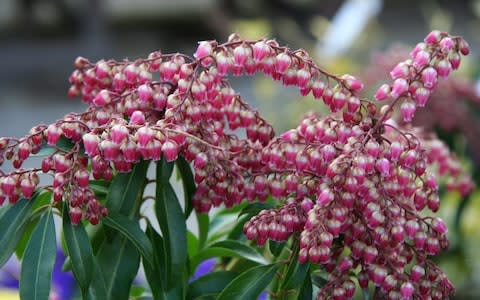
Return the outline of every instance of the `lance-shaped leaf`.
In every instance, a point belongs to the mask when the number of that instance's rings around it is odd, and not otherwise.
[[[63,235],[68,254],[71,260],[73,273],[77,283],[81,290],[84,296],[87,292],[93,275],[94,267],[94,260],[93,251],[86,231],[82,223],[75,225],[71,223],[68,210],[68,206],[65,203],[63,213]]]
[[[273,278],[280,265],[278,264],[270,264],[272,265],[259,266],[242,273],[237,277],[218,295],[217,300],[233,300],[256,299],[262,291],[264,291],[272,281]]]
[[[0,252],[0,267],[3,266],[13,253],[27,226],[29,218],[31,214],[31,208],[36,197],[35,195],[31,200],[21,199],[14,205],[8,208],[3,214],[0,219],[0,244],[2,249]]]
[[[48,209],[42,216],[29,241],[26,248],[23,259],[20,277],[20,298],[28,300],[46,300],[49,298],[51,282],[51,277],[56,255],[56,242],[55,227],[53,219],[52,210]]]
[[[103,224],[109,227],[118,231],[128,239],[137,249],[142,256],[148,263],[153,264],[153,249],[151,244],[147,236],[141,229],[137,221],[132,220],[124,216],[117,213],[112,212],[106,217],[102,219]]]
[[[97,258],[100,274],[94,274],[97,276],[102,276],[104,285],[92,283],[90,288],[94,290],[89,293],[99,295],[105,292],[107,300],[128,299],[131,286],[139,268],[140,260],[140,256],[134,245],[126,238],[121,235],[116,235],[112,241],[105,240],[100,248],[96,258]]]
[[[266,264],[268,263],[262,255],[257,251],[253,248],[241,242],[233,240],[225,240],[223,241],[217,242],[210,245],[206,248],[199,252],[196,256],[192,258],[190,266],[191,266],[191,270],[195,269],[198,264],[202,261],[208,258],[213,257],[237,257],[242,258],[261,264]]]
[[[179,157],[176,161],[176,166],[182,180],[183,189],[184,193],[185,220],[189,217],[191,213],[193,208],[192,203],[192,198],[195,192],[196,188],[194,181],[194,177],[191,168],[189,164],[183,157]]]
[[[133,170],[129,173],[120,173],[116,175],[109,187],[107,196],[106,205],[110,212],[118,212],[128,217],[132,212],[136,200],[139,193],[142,189],[145,183],[148,166],[149,161],[142,161],[134,166]]]
[[[187,230],[183,212],[176,195],[169,181],[172,169],[172,163],[167,163],[162,157],[162,161],[157,164],[157,175],[156,198],[155,209],[164,241],[165,249],[165,277],[166,291],[183,283],[184,279],[185,264],[187,259]]]

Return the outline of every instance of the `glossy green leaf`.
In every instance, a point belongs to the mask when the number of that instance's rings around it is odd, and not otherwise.
[[[281,285],[282,289],[296,289],[302,284],[306,277],[309,271],[310,263],[300,263],[296,255],[291,261],[289,265],[285,274],[285,277]]]
[[[30,221],[25,227],[25,230],[21,236],[21,237],[15,249],[15,253],[18,259],[21,260],[24,254],[24,252],[32,234],[38,223],[39,219],[35,218],[35,219]]]
[[[10,258],[22,236],[26,229],[31,212],[31,208],[35,199],[35,197],[29,200],[21,199],[14,205],[8,208],[8,209],[2,216],[0,220],[0,243],[1,247],[0,256],[0,267],[4,265],[6,261]]]
[[[53,211],[50,209],[43,214],[28,243],[24,254],[20,277],[20,298],[27,300],[40,300],[49,298],[51,282],[51,277],[56,255],[56,241],[55,226],[53,218]]]
[[[187,232],[187,237],[188,253],[188,257],[192,258],[193,256],[197,254],[199,249],[198,244],[198,239],[189,229]]]
[[[146,180],[146,175],[149,163],[148,161],[142,161],[134,166],[133,170],[129,173],[120,173],[115,176],[110,185],[107,196],[106,205],[110,212],[118,212],[126,216],[132,215],[131,214],[138,196],[144,185]]]
[[[130,219],[117,213],[112,212],[107,216],[102,219],[103,224],[118,231],[122,234],[131,242],[146,261],[151,264],[153,263],[153,250],[152,245],[145,234],[140,228],[140,224],[136,221]]]
[[[242,273],[237,277],[218,295],[217,300],[235,300],[256,299],[262,291],[266,289],[271,282],[280,265],[278,264],[270,264],[272,265],[259,266]]]
[[[223,241],[217,242],[210,245],[206,248],[198,253],[191,261],[191,270],[195,269],[198,264],[202,261],[208,258],[213,257],[237,257],[242,258],[264,265],[268,263],[262,255],[257,251],[253,248],[243,243],[233,240],[225,240]]]
[[[201,213],[195,212],[197,220],[198,230],[198,248],[199,250],[203,249],[206,243],[208,238],[209,228],[209,218],[208,214]]]
[[[269,249],[273,256],[278,257],[284,248],[286,244],[286,242],[279,242],[271,240],[268,241],[269,247]]]
[[[311,279],[309,274],[307,274],[303,282],[303,284],[299,293],[297,300],[312,300],[313,296],[312,280]]]
[[[102,271],[99,266],[98,260],[94,257],[93,264],[95,279],[91,282],[86,299],[91,300],[104,300],[108,299],[107,294],[107,286]]]
[[[185,210],[184,208],[185,220],[189,217],[193,209],[192,202],[192,198],[195,192],[196,188],[194,180],[194,176],[191,169],[190,165],[183,157],[179,157],[176,161],[176,165],[181,178],[184,192],[184,204]]]
[[[68,205],[64,205],[63,216],[62,215],[63,223],[63,235],[68,254],[71,259],[73,273],[77,283],[84,295],[87,293],[93,274],[94,267],[93,264],[94,257],[92,248],[86,231],[83,224],[73,225],[70,220],[68,209]]]
[[[165,259],[164,242],[162,238],[148,223],[146,233],[150,240],[153,246],[154,256],[154,261],[153,265],[144,264],[144,268],[146,277],[152,292],[153,299],[158,300],[166,300],[165,289],[164,290],[165,282]]]
[[[207,274],[190,283],[189,288],[187,295],[187,299],[196,299],[202,296],[212,296],[216,295],[222,291],[233,279],[237,277],[237,273],[230,271],[220,271]]]
[[[42,145],[41,149],[38,153],[30,155],[33,157],[41,157],[50,155],[56,152],[58,147],[59,148],[67,152],[71,150],[75,144],[70,140],[63,136],[61,136],[57,143],[55,147],[47,144],[46,143]]]
[[[163,159],[157,165],[157,175],[156,198],[155,209],[158,221],[161,229],[165,247],[165,279],[166,291],[182,283],[184,279],[185,264],[187,259],[187,230],[183,212],[176,195],[169,181],[171,173],[172,163],[168,163]]]
[[[107,300],[128,299],[131,286],[139,268],[140,260],[140,256],[136,248],[128,239],[121,235],[117,235],[110,241],[105,240],[98,252],[97,259],[99,268],[104,281],[104,288]],[[103,287],[99,287],[92,283],[90,288],[100,289],[100,294]]]
[[[311,273],[311,278],[312,284],[320,288],[322,288],[327,282],[326,278],[325,280],[325,275],[318,271]]]

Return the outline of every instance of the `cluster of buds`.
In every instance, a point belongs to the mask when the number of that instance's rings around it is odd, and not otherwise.
[[[422,127],[427,131],[431,131],[436,128],[438,128],[448,133],[460,133],[466,140],[466,145],[469,150],[469,154],[474,160],[477,166],[480,164],[480,142],[477,137],[480,136],[480,124],[476,118],[476,114],[480,106],[480,95],[474,81],[462,76],[453,76],[443,80],[439,81],[435,90],[431,92],[430,99],[424,109],[417,111],[413,124]],[[391,69],[395,67],[395,62],[399,61],[404,57],[408,55],[408,50],[405,46],[396,45],[384,52],[374,54],[368,66],[360,76],[367,85],[375,84],[383,79]],[[401,123],[402,119],[397,121]]]
[[[381,101],[389,99],[399,100],[403,100],[400,107],[400,111],[405,122],[411,122],[417,107],[424,107],[426,104],[432,92],[436,87],[438,82],[438,78],[447,78],[451,71],[459,68],[461,60],[461,55],[467,55],[469,52],[468,44],[460,37],[452,37],[445,32],[433,31],[424,39],[424,42],[418,43],[410,53],[411,58],[397,64],[390,73],[393,83],[382,85],[375,94],[376,100]]]
[[[395,101],[379,113],[373,103],[358,96],[364,85],[352,75],[336,76],[318,67],[304,50],[293,51],[272,40],[244,40],[234,34],[223,45],[213,41],[201,41],[194,55],[152,53],[145,59],[118,62],[112,60],[93,63],[82,57],[75,61],[75,70],[70,77],[69,96],[80,96],[89,106],[84,113],[68,115],[49,126],[38,125],[23,139],[0,139],[0,164],[5,158],[12,161],[15,171],[0,174],[0,200],[14,202],[21,196],[29,198],[39,183],[37,172],[53,175],[53,185],[45,187],[52,190],[54,203],[64,201],[68,203],[73,222],[78,223],[83,219],[95,224],[107,213],[88,186],[91,179],[111,180],[116,172],[130,172],[134,164],[142,160],[158,161],[162,157],[171,162],[181,156],[193,165],[196,188],[192,203],[198,212],[207,212],[213,207],[223,205],[230,207],[246,199],[264,201],[269,195],[278,200],[279,208],[263,211],[246,223],[244,229],[246,236],[262,246],[268,239],[285,242],[294,232],[299,239],[299,260],[320,264],[331,274],[328,284],[319,292],[320,299],[332,294],[334,299],[350,299],[356,288],[348,274],[360,268],[359,285],[365,289],[370,281],[378,287],[379,296],[400,299],[445,297],[454,290],[447,278],[428,258],[448,246],[445,225],[441,219],[419,216],[422,209],[439,210],[438,185],[428,166],[438,164],[438,173],[454,179],[462,174],[458,163],[443,145],[413,129],[396,128],[389,118],[399,99],[404,100],[400,108],[405,119],[413,117],[412,109],[406,110],[404,105],[422,106],[435,86],[437,75],[443,77],[459,66],[459,53],[465,54],[469,51],[463,39],[434,31],[412,53],[413,60],[406,61],[392,71],[393,85],[382,86],[375,96],[379,101],[391,96]],[[227,76],[251,75],[258,72],[298,89],[303,96],[310,93],[329,107],[332,114],[326,117],[308,116],[297,127],[276,138],[272,126],[231,87]],[[55,151],[44,159],[41,168],[26,170],[21,168],[22,162],[48,143]],[[453,182],[450,186],[468,193],[472,186],[465,179]],[[57,144],[62,136],[74,145],[66,150]]]

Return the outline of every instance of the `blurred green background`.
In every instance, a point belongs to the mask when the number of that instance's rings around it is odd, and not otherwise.
[[[94,61],[104,58],[129,59],[145,56],[153,50],[160,49],[164,52],[178,52],[193,53],[199,40],[211,39],[224,40],[233,31],[246,38],[274,37],[283,44],[308,50],[318,63],[334,73],[348,73],[363,78],[368,84],[366,95],[370,96],[374,88],[388,73],[388,66],[378,64],[378,53],[384,53],[393,43],[411,47],[434,28],[465,36],[473,52],[462,64],[458,77],[464,81],[470,93],[454,92],[474,122],[469,126],[443,128],[434,118],[442,118],[442,112],[427,110],[431,120],[428,125],[436,129],[441,137],[452,146],[464,163],[474,173],[479,186],[480,142],[480,88],[479,79],[480,19],[480,0],[442,1],[382,0],[167,0],[0,0],[0,136],[21,136],[37,123],[48,123],[68,112],[81,110],[86,106],[77,99],[67,99],[66,93],[73,60],[79,55],[87,57]],[[437,259],[457,287],[456,299],[480,299],[480,189],[466,199],[461,199],[458,194],[443,192],[441,214],[450,224],[451,250]],[[322,105],[309,97],[301,98],[296,90],[281,87],[279,83],[260,76],[233,80],[235,87],[273,123],[278,132],[295,126],[301,116],[310,111],[322,111]],[[387,65],[395,63],[401,50],[386,55]],[[378,72],[374,75],[366,71],[372,69]],[[461,121],[455,116],[453,122]],[[371,66],[372,59],[377,63]],[[416,123],[423,124],[421,119]]]

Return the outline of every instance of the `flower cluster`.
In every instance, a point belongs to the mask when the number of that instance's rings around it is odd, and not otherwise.
[[[364,85],[352,75],[336,76],[318,67],[304,50],[293,51],[272,40],[247,41],[234,34],[223,45],[213,41],[201,41],[194,55],[152,53],[145,59],[118,62],[112,60],[93,63],[82,57],[75,61],[75,70],[70,77],[69,96],[80,96],[89,106],[85,112],[78,114],[71,113],[49,126],[41,125],[35,127],[22,139],[4,138],[0,140],[0,158],[11,160],[16,170],[8,174],[0,172],[0,201],[16,202],[19,197],[30,198],[39,183],[38,173],[51,174],[53,178],[52,190],[55,203],[65,201],[69,205],[72,222],[77,223],[84,219],[96,224],[107,212],[88,185],[91,178],[110,180],[115,172],[130,172],[134,164],[142,160],[176,160],[180,155],[193,165],[196,188],[192,203],[200,213],[218,205],[233,206],[244,199],[264,201],[270,194],[281,204],[278,208],[262,212],[245,224],[244,231],[247,237],[261,245],[269,239],[285,242],[295,231],[299,237],[299,260],[320,264],[332,275],[318,296],[321,300],[332,294],[335,299],[351,298],[356,289],[348,274],[357,270],[360,286],[365,289],[370,281],[378,287],[378,297],[410,299],[414,297],[440,299],[451,293],[453,288],[443,272],[428,260],[428,256],[437,254],[448,246],[445,223],[440,219],[420,216],[422,209],[439,210],[438,183],[427,167],[437,164],[439,173],[454,178],[451,185],[467,193],[472,189],[465,179],[458,181],[459,166],[445,146],[423,132],[395,127],[390,118],[397,103],[402,102],[400,109],[405,120],[411,120],[416,107],[424,105],[439,76],[444,77],[460,64],[460,54],[468,54],[468,47],[462,38],[434,31],[412,53],[412,59],[399,64],[392,72],[393,84],[380,87],[375,96],[377,100],[395,99],[390,105],[378,112],[373,102],[358,97]],[[303,96],[310,93],[329,107],[332,114],[325,117],[309,116],[296,128],[276,137],[273,128],[229,85],[228,76],[251,75],[258,72],[298,89]],[[51,145],[53,153],[44,158],[40,169],[21,169],[22,162],[46,145]],[[61,137],[70,140],[73,146],[68,149],[57,146]]]

